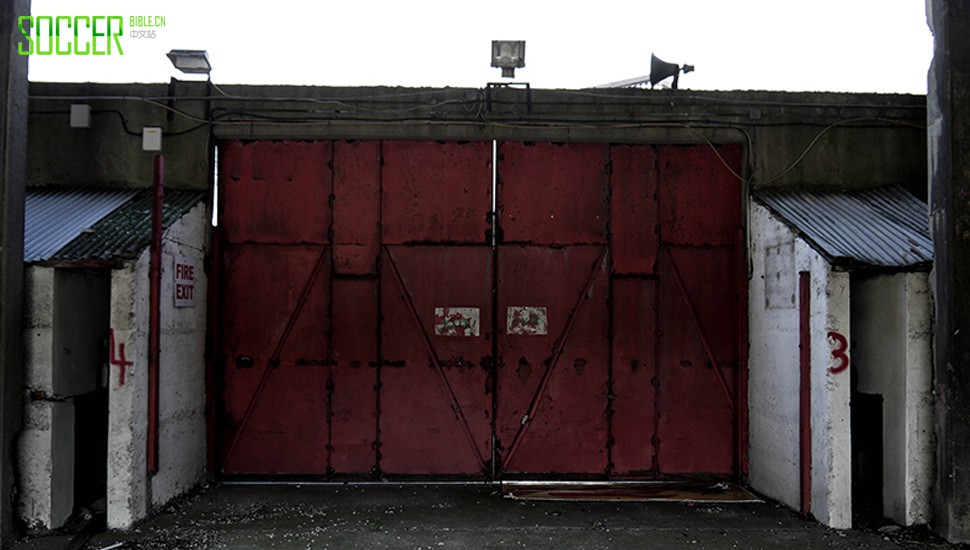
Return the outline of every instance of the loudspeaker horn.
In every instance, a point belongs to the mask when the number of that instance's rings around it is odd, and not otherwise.
[[[673,76],[672,89],[677,89],[680,71],[686,73],[694,70],[693,65],[684,65],[681,67],[674,63],[666,62],[658,58],[653,54],[651,54],[651,64],[650,81],[651,87],[655,87],[659,83],[669,77]]]

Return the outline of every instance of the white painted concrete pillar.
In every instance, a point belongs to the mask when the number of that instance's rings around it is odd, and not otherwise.
[[[852,527],[852,477],[851,464],[850,367],[844,362],[849,360],[851,350],[842,344],[850,341],[850,278],[848,273],[832,271],[827,262],[804,242],[800,241],[796,243],[799,271],[809,271],[811,278],[811,337],[812,475],[812,515],[821,522],[838,530]]]
[[[21,517],[31,529],[53,529],[63,526],[72,514],[74,505],[73,495],[74,473],[74,405],[71,401],[59,402],[42,400],[36,401],[27,401],[25,408],[24,428],[20,439],[19,466],[20,470],[19,489],[21,493],[19,509]]]
[[[905,503],[903,519],[903,525],[927,524],[931,521],[933,512],[932,490],[935,477],[935,448],[934,441],[935,427],[932,365],[933,327],[933,306],[928,273],[909,273],[904,276],[907,314],[906,335],[906,426]]]
[[[109,371],[108,482],[107,491],[107,527],[114,529],[126,529],[148,513],[147,453],[146,440],[147,434],[148,276],[138,276],[138,272],[147,273],[148,255],[146,251],[136,262],[112,273],[111,298],[112,364]]]
[[[55,273],[53,268],[32,266],[25,271],[25,383],[29,394],[24,405],[24,425],[18,444],[18,492],[20,518],[32,529],[53,529],[62,527],[73,511],[74,435],[74,407],[71,401],[63,400],[56,394],[54,386],[54,323]]]
[[[800,394],[798,280],[795,258],[795,236],[789,228],[775,219],[764,206],[751,202],[749,228],[751,243],[752,272],[749,282],[749,373],[748,380],[749,454],[749,481],[754,489],[795,509],[800,507],[799,400]]]

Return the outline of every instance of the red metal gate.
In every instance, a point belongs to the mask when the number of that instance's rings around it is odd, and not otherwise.
[[[329,474],[370,477],[377,474],[378,449],[376,445],[378,429],[378,374],[379,342],[377,329],[379,314],[380,176],[381,144],[373,141],[359,142],[336,141],[333,146],[333,276],[331,285],[332,301],[332,333],[331,378],[327,388],[329,399],[328,417],[330,425]]]
[[[500,143],[497,158],[497,210],[492,220],[492,147],[488,142],[231,142],[222,146],[222,418],[218,425],[219,454],[224,473],[376,477],[405,475],[481,477],[516,476],[653,477],[691,473],[729,474],[737,471],[738,337],[742,281],[738,276],[741,185],[721,164],[740,165],[740,147],[685,146],[525,143]]]
[[[668,146],[658,149],[661,253],[659,259],[659,325],[662,331],[658,338],[658,471],[665,474],[702,473],[728,474],[737,470],[735,446],[739,440],[735,422],[738,398],[738,309],[744,281],[736,280],[738,262],[743,261],[736,236],[740,227],[740,211],[727,205],[741,205],[741,186],[707,147]],[[740,147],[724,146],[719,148],[722,158],[736,168],[740,164]]]
[[[611,388],[613,399],[611,410],[611,474],[617,476],[651,476],[658,472],[656,464],[656,418],[658,411],[656,403],[656,386],[659,382],[656,365],[657,315],[657,258],[659,246],[658,196],[658,172],[656,148],[648,146],[618,146],[611,147],[611,212],[610,216],[612,275],[612,325]]]
[[[491,148],[488,142],[452,143],[385,141],[383,153],[381,312],[382,363],[381,376],[380,427],[381,471],[386,474],[415,474],[483,476],[491,456],[491,397],[487,389],[490,367],[492,320],[492,258],[487,239],[491,198]]]
[[[326,388],[329,360],[329,305],[330,255],[328,202],[331,192],[330,143],[261,143],[247,145],[233,141],[223,148],[223,165],[221,216],[223,240],[223,344],[224,366],[222,375],[221,464],[224,472],[317,475],[326,474],[328,433]]]
[[[609,146],[595,144],[501,143],[498,150],[499,227],[502,240],[498,247],[498,314],[505,319],[499,324],[496,429],[503,473],[537,473],[602,474],[608,472],[609,314],[608,230],[609,206]]]

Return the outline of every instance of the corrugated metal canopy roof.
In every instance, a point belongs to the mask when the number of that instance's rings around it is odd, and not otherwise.
[[[57,260],[108,260],[118,258],[134,258],[151,243],[151,216],[153,195],[150,189],[141,192],[133,199],[103,218],[88,231],[79,236],[51,257]],[[163,228],[167,229],[190,210],[204,200],[204,193],[193,191],[166,191],[163,200]]]
[[[66,189],[28,189],[25,195],[25,241],[24,262],[31,263],[52,260],[104,260],[133,257],[150,244],[152,190],[125,190],[90,188]],[[198,203],[204,200],[204,193],[192,191],[167,191],[164,197],[163,224],[166,229]]]
[[[834,265],[899,269],[927,268],[933,261],[933,244],[930,236],[927,205],[898,185],[875,189],[840,191],[765,189],[754,192],[755,199],[764,204],[797,230],[808,242]]]
[[[30,189],[25,192],[24,262],[45,261],[55,253],[97,222],[133,197],[138,191],[131,190],[80,188],[61,188],[57,189]]]

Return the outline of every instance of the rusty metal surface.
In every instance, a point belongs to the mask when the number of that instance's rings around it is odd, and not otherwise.
[[[491,203],[491,143],[482,142],[384,141],[382,145],[383,164],[382,175],[382,243],[387,244],[424,243],[488,243],[487,234],[490,228],[488,217]]]
[[[554,245],[606,243],[609,211],[609,146],[604,144],[568,143],[564,144],[504,142],[498,145],[498,213],[504,242]]]
[[[487,143],[339,142],[322,144],[250,143],[223,146],[223,285],[223,411],[219,438],[225,472],[341,477],[456,476],[468,479],[531,475],[636,478],[702,473],[729,475],[738,471],[737,417],[731,410],[744,394],[738,383],[740,303],[739,241],[741,188],[709,147],[502,143],[498,149],[500,239],[490,245],[490,149]],[[727,161],[740,163],[736,146],[718,148]],[[247,217],[263,206],[252,225]]]
[[[488,391],[492,331],[492,255],[489,247],[449,246],[387,246],[383,254],[381,289],[382,320],[381,324],[382,346],[380,432],[381,471],[388,475],[415,474],[463,475],[469,477],[485,476],[485,463],[491,458],[491,397]],[[480,335],[453,334],[435,335],[436,308],[478,309]]]
[[[657,409],[658,467],[661,474],[705,473],[728,474],[737,471],[737,447],[739,438],[735,413],[738,390],[738,288],[742,282],[737,280],[739,256],[734,249],[741,224],[741,183],[724,166],[725,161],[739,173],[741,148],[736,145],[717,145],[717,154],[707,145],[692,146],[663,146],[658,151],[660,232],[662,251],[658,258],[659,309]]]
[[[660,148],[658,161],[660,182],[659,192],[661,241],[668,244],[692,246],[715,245],[733,245],[737,228],[740,227],[741,197],[742,187],[740,181],[727,170],[708,145],[679,146],[669,145]],[[718,152],[736,171],[740,170],[741,147],[736,145],[719,145]]]
[[[658,402],[659,415],[657,433],[659,441],[658,459],[660,472],[666,474],[695,473],[731,474],[735,467],[735,426],[730,397],[723,391],[716,368],[723,374],[729,395],[734,395],[736,380],[735,309],[733,250],[727,247],[713,248],[690,247],[674,249],[660,256],[659,319]],[[672,259],[682,277],[687,296],[694,305],[698,323],[694,318],[677,281]],[[713,366],[704,345],[706,339],[718,363]]]
[[[225,282],[224,318],[226,322],[224,340],[225,366],[223,373],[223,472],[228,473],[296,474],[321,475],[326,474],[327,458],[326,386],[329,360],[328,327],[328,262],[320,262],[321,256],[329,253],[326,247],[300,246],[248,245],[224,250]]]
[[[614,274],[654,274],[659,242],[659,233],[657,195],[657,149],[653,146],[638,146],[618,145],[611,148],[612,169],[611,180],[611,205],[610,212],[611,252]]]
[[[604,474],[607,469],[607,386],[609,366],[608,264],[604,246],[574,246],[558,248],[540,246],[506,245],[498,249],[498,312],[504,315],[510,307],[545,307],[548,313],[547,334],[508,333],[505,323],[499,322],[496,433],[502,446],[500,454],[503,471],[510,474],[537,473],[565,473]]]
[[[334,273],[355,275],[376,274],[380,237],[380,143],[375,141],[360,141],[356,142],[338,141],[333,145],[333,185],[334,195],[332,208],[334,251]]]
[[[222,315],[224,369],[221,381],[223,426],[220,436],[221,466],[225,473],[326,475],[328,461],[327,382],[329,378],[329,290],[331,251],[329,243],[331,178],[331,144],[327,142],[261,142],[229,142],[220,149],[223,168],[220,173],[220,223],[224,241]]]
[[[332,283],[332,349],[330,423],[331,453],[330,462],[333,475],[369,476],[375,473],[377,464],[377,394],[378,372],[377,366],[378,284],[376,280],[352,280],[335,278]]]
[[[305,243],[324,244],[329,242],[328,233],[330,222],[329,198],[332,188],[330,164],[331,158],[331,142],[273,141],[229,142],[220,147],[220,207],[222,211],[219,221],[229,243]]]
[[[377,279],[380,241],[380,141],[336,141],[333,146],[333,179],[334,195],[332,205],[333,227],[332,336],[328,418],[330,426],[330,476],[372,477],[378,472],[378,412],[379,382],[378,363],[379,287]]]
[[[654,462],[654,437],[656,433],[656,389],[654,385],[656,373],[657,306],[657,281],[648,279],[615,279],[613,283],[612,301],[613,329],[612,354],[612,370],[613,412],[611,426],[613,444],[611,452],[612,474],[620,476],[648,476],[656,473]]]

